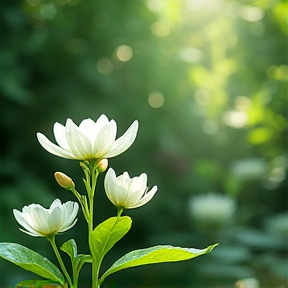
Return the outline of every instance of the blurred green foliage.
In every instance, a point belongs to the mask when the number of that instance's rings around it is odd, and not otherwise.
[[[237,280],[243,278],[257,278],[262,287],[286,287],[287,237],[288,233],[287,198],[287,81],[288,77],[287,48],[288,1],[270,0],[252,0],[248,1],[218,0],[138,0],[29,0],[23,1],[12,0],[0,2],[1,44],[0,48],[1,138],[0,241],[17,242],[55,260],[47,241],[31,237],[20,232],[12,213],[12,208],[21,209],[25,204],[38,203],[48,207],[56,196],[65,201],[73,196],[59,187],[53,178],[54,171],[61,171],[73,178],[78,190],[84,191],[79,163],[58,158],[45,152],[36,141],[35,132],[40,131],[53,140],[52,127],[55,122],[64,123],[69,116],[78,124],[85,118],[96,119],[103,113],[117,121],[120,136],[136,118],[140,123],[139,134],[133,146],[125,153],[108,161],[118,174],[128,170],[131,175],[148,174],[149,185],[158,185],[159,191],[150,203],[141,208],[124,212],[134,218],[132,230],[116,247],[105,263],[107,269],[118,257],[131,250],[157,244],[169,244],[187,247],[203,248],[216,242],[221,244],[210,254],[185,263],[156,265],[119,273],[107,280],[106,287],[221,287],[234,287]],[[11,264],[0,260],[0,286],[8,286],[34,277]],[[56,238],[60,245],[72,237],[76,239],[81,253],[87,253],[88,245],[83,239],[87,229],[81,214],[76,228]],[[115,214],[115,210],[104,194],[102,178],[99,179],[96,221],[99,222]],[[228,207],[229,217],[225,217],[226,203],[209,201],[210,194],[221,194],[233,201],[233,209]],[[200,219],[191,209],[194,200],[201,195],[205,217]],[[87,288],[90,269],[87,265],[81,275]],[[209,221],[209,215],[213,215],[220,221]]]

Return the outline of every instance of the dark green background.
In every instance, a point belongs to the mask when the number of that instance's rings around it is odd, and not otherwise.
[[[169,244],[200,249],[217,242],[221,245],[208,255],[184,263],[155,265],[119,272],[109,278],[103,287],[235,287],[236,280],[253,277],[259,280],[262,288],[285,287],[288,225],[287,204],[287,81],[288,77],[287,48],[288,5],[286,1],[270,0],[231,1],[161,0],[31,0],[21,1],[12,0],[0,2],[0,44],[1,135],[0,241],[18,242],[54,260],[52,250],[45,239],[32,237],[20,232],[12,213],[13,208],[21,210],[24,205],[35,203],[48,207],[57,196],[64,202],[73,196],[58,186],[53,177],[54,171],[61,171],[73,178],[78,190],[84,192],[81,170],[77,161],[62,159],[47,153],[38,143],[35,135],[38,130],[54,141],[52,129],[54,122],[64,123],[69,116],[77,125],[85,118],[96,120],[103,113],[117,122],[120,137],[135,119],[139,119],[140,127],[136,141],[128,151],[110,160],[109,164],[119,174],[127,170],[132,177],[147,172],[149,186],[158,185],[159,190],[150,203],[138,209],[124,211],[134,219],[131,232],[108,255],[103,267],[107,267],[126,252],[158,244]],[[232,196],[237,208],[233,218],[219,227],[201,224],[190,216],[188,204],[191,197],[212,192]],[[0,258],[0,287],[6,287],[34,277]],[[115,215],[116,210],[106,197],[103,188],[103,174],[97,186],[95,223]],[[76,238],[80,253],[87,253],[86,226],[81,214],[76,227],[56,239],[60,245],[70,238]],[[265,172],[259,173],[248,165],[246,178],[233,173],[233,165],[244,158],[264,162]],[[117,55],[117,48],[122,45],[128,45],[134,52],[130,61],[121,61]],[[90,269],[88,264],[81,274],[84,287],[89,287]],[[164,101],[160,107],[152,107],[156,91]]]

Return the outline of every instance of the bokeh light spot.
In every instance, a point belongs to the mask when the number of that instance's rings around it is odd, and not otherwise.
[[[268,77],[273,79],[280,80],[286,80],[287,82],[288,76],[288,66],[286,65],[282,65],[278,66],[274,65],[268,68],[267,73]]]
[[[235,103],[236,107],[240,110],[249,110],[247,109],[251,108],[252,104],[251,100],[245,96],[238,96],[237,98],[236,96]]]
[[[165,0],[156,0],[158,1],[152,0],[147,0],[147,7],[152,11],[157,12],[155,13],[160,13],[165,7]]]
[[[118,47],[117,46],[116,53],[116,54],[119,60],[125,62],[125,61],[129,61],[132,57],[133,55],[133,51],[131,47],[126,45],[122,45]]]
[[[249,6],[243,6],[241,10],[240,9],[240,14],[241,18],[247,21],[252,22],[256,22],[262,20],[264,16],[264,12],[261,8],[257,7]]]
[[[106,57],[103,57],[99,59],[97,63],[97,69],[101,74],[106,75],[107,75],[113,71],[113,64],[110,58]]]
[[[154,35],[158,37],[164,37],[169,35],[170,33],[170,27],[165,22],[161,21],[156,21],[158,22],[154,22],[151,27],[151,30]]]
[[[49,20],[53,19],[55,16],[57,12],[57,11],[55,7],[52,3],[49,3],[41,5],[40,9],[40,13],[43,18]]]
[[[196,63],[200,61],[202,57],[202,52],[198,49],[191,47],[187,47],[189,48],[185,48],[181,49],[179,55],[182,60],[186,62],[192,63]]]
[[[203,126],[203,130],[205,134],[211,135],[216,133],[218,129],[218,126],[216,122],[212,120],[208,120],[204,122]]]
[[[224,113],[223,120],[226,125],[229,126],[236,128],[241,128],[245,126],[247,124],[248,120],[248,116],[246,112],[242,111],[232,111],[232,110]]]
[[[148,97],[148,101],[150,106],[154,108],[159,108],[163,106],[164,102],[164,97],[161,93],[157,92],[155,92],[151,93]]]

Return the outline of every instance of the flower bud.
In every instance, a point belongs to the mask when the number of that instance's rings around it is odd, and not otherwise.
[[[97,169],[99,173],[101,173],[105,171],[106,171],[106,170],[108,166],[108,159],[105,158],[101,160],[97,165]]]
[[[57,172],[53,174],[55,175],[54,176],[58,184],[62,187],[66,189],[70,190],[75,188],[75,185],[71,178],[67,176],[67,175],[61,172]]]

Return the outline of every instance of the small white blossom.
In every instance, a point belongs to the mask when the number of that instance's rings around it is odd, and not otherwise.
[[[110,167],[105,177],[104,183],[105,189],[107,196],[112,203],[116,206],[120,208],[136,208],[141,206],[149,202],[157,191],[157,186],[153,186],[151,190],[148,193],[147,182],[147,176],[144,172],[138,177],[130,178],[128,172],[124,172],[121,176],[116,177],[115,171]]]
[[[59,199],[54,200],[49,209],[45,209],[45,208],[38,204],[32,204],[28,206],[24,206],[21,212],[16,209],[13,209],[14,216],[19,224],[27,230],[20,229],[21,231],[26,233],[32,236],[39,237],[44,237],[66,231],[67,230],[74,226],[77,221],[76,216],[78,212],[79,205],[75,202],[69,201],[63,204],[62,205]]]
[[[242,159],[237,161],[233,164],[231,169],[233,174],[238,178],[244,180],[250,180],[262,178],[267,172],[267,164],[264,159],[258,158],[249,158],[245,159]]]
[[[53,143],[44,135],[38,132],[37,135],[38,140],[44,149],[57,156],[69,159],[88,160],[95,159],[110,158],[119,155],[128,149],[134,141],[136,137],[138,129],[138,122],[136,119],[124,134],[116,140],[117,125],[114,120],[109,121],[103,113],[96,122],[89,118],[82,121],[78,127],[71,119],[67,119],[65,127],[57,122],[54,125],[54,136],[59,146]]]
[[[189,209],[192,216],[197,220],[208,223],[216,223],[214,222],[221,223],[225,222],[232,217],[235,211],[235,203],[233,199],[225,195],[218,194],[214,193],[210,193],[203,195],[195,196],[190,199],[189,205]]]

